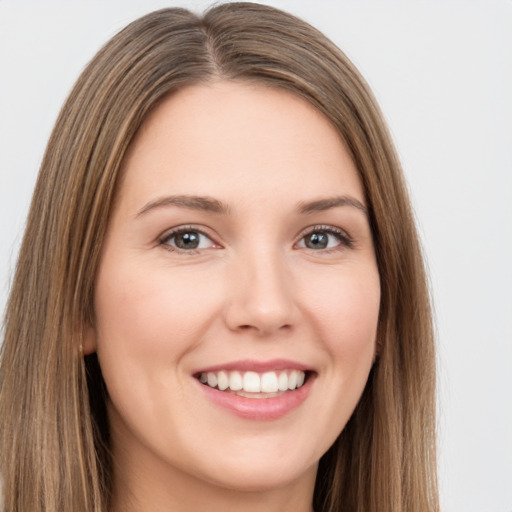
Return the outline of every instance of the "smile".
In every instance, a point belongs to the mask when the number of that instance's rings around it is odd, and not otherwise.
[[[239,396],[243,396],[247,398],[269,398],[281,395],[287,391],[297,389],[303,386],[306,378],[306,374],[303,370],[287,369],[288,370],[268,371],[263,373],[259,373],[254,371],[232,371],[222,370],[215,372],[204,372],[200,373],[199,378],[200,382],[210,387],[221,391],[232,392]]]
[[[285,416],[297,409],[304,403],[309,395],[317,376],[317,372],[298,363],[288,360],[275,360],[266,362],[248,361],[239,361],[213,367],[198,370],[192,375],[206,398],[212,403],[244,419],[260,421],[276,420]]]

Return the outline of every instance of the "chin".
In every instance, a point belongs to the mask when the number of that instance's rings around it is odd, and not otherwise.
[[[318,457],[298,452],[287,457],[277,453],[277,450],[258,451],[252,453],[246,452],[242,454],[238,453],[222,460],[217,460],[203,469],[203,479],[218,487],[244,492],[263,492],[275,490],[293,485],[305,478],[314,480],[318,464]]]
[[[254,465],[239,465],[231,470],[224,472],[221,478],[212,479],[211,483],[218,487],[240,492],[255,493],[268,492],[292,486],[307,475],[315,475],[317,468],[317,462],[313,466],[304,468],[299,471],[295,467],[293,472],[290,467],[283,471],[282,465],[274,464],[261,465],[260,467],[254,467]]]

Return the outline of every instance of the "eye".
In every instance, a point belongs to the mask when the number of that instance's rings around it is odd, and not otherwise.
[[[179,228],[167,233],[161,238],[160,243],[165,246],[169,250],[183,251],[190,252],[203,249],[213,248],[217,246],[208,235],[197,229],[186,227]]]
[[[353,243],[349,235],[339,228],[322,226],[315,226],[302,236],[297,246],[317,251],[322,250],[333,250],[353,247]]]

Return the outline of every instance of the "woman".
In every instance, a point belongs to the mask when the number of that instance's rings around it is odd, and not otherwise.
[[[374,511],[437,511],[434,434],[434,356],[429,299],[419,246],[399,164],[376,102],[355,68],[331,42],[304,22],[272,8],[247,3],[216,6],[201,18],[181,9],[164,9],[137,20],[112,39],[83,72],[61,112],[42,163],[6,315],[0,412],[5,511],[227,510]]]

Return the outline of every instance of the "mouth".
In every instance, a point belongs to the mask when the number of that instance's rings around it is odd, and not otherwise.
[[[211,403],[244,419],[260,421],[276,420],[285,416],[295,410],[300,410],[303,403],[307,401],[317,375],[316,371],[301,364],[288,360],[276,360],[264,362],[252,361],[239,361],[197,370],[193,375],[194,379],[205,396]]]
[[[275,398],[291,391],[297,390],[303,386],[311,375],[310,371],[294,369],[290,368],[263,372],[235,370],[231,370],[208,371],[197,373],[195,376],[202,384],[210,388],[223,392],[247,398],[258,399]]]

